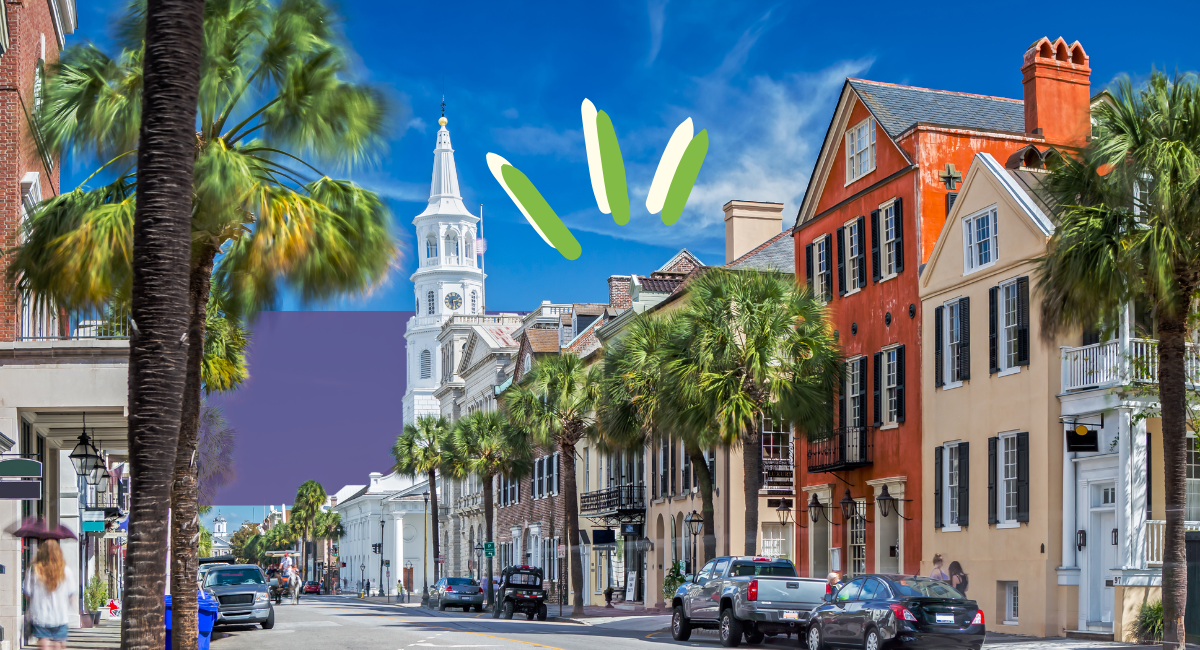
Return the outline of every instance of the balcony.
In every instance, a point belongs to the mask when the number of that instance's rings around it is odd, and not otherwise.
[[[30,308],[27,304],[21,315],[20,331],[16,339],[20,341],[64,341],[87,340],[128,340],[130,335],[128,320],[110,320],[90,315],[70,314],[53,309]]]
[[[769,494],[793,494],[795,489],[793,480],[794,466],[793,458],[762,458],[762,491]]]
[[[829,436],[819,440],[814,440],[809,443],[807,453],[807,466],[809,472],[826,472],[846,470],[873,465],[873,427],[847,427],[834,430]]]
[[[580,516],[589,517],[609,517],[644,513],[646,506],[644,485],[624,485],[583,493],[580,497]]]
[[[1157,383],[1157,339],[1128,338],[1112,340],[1074,348],[1062,348],[1062,393],[1099,389],[1136,383]],[[1195,344],[1188,343],[1187,347],[1186,368],[1188,383],[1194,386],[1200,385],[1200,355]]]
[[[1146,524],[1146,566],[1151,567],[1162,567],[1164,554],[1165,521],[1159,520],[1148,520]],[[1184,521],[1185,532],[1200,532],[1200,521]]]

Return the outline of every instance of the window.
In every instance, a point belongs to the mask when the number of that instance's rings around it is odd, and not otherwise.
[[[1000,489],[999,524],[1017,523],[1017,443],[1015,433],[999,437],[999,463],[997,471],[1000,482]]]
[[[875,355],[874,393],[875,397],[875,426],[885,426],[894,425],[904,420],[903,400],[904,396],[904,346],[896,346],[883,350]]]
[[[988,438],[988,479],[989,523],[1001,528],[1016,528],[1021,523],[1029,521],[1029,442],[1027,432],[1016,432]]]
[[[1003,624],[1018,624],[1018,619],[1019,604],[1018,597],[1018,582],[1007,582],[1005,585],[1005,595]]]
[[[420,358],[420,377],[423,379],[429,379],[432,375],[432,356],[430,351],[426,349],[421,351]]]
[[[427,258],[436,258],[438,255],[438,248],[436,239],[427,239],[426,246]]]
[[[959,472],[959,445],[952,445],[946,447],[946,479],[945,483],[947,496],[947,504],[946,508],[951,525],[957,525],[958,521],[960,500],[958,490],[960,477]]]
[[[670,476],[669,466],[670,464],[670,456],[668,440],[664,438],[661,442],[658,456],[660,461],[659,496],[665,496],[669,494]]]
[[[1115,487],[1104,487],[1101,491],[1101,505],[1115,505],[1116,501],[1115,496]],[[1190,465],[1191,463],[1190,452],[1189,454],[1189,470],[1191,469]],[[1190,478],[1190,471],[1189,476]]]
[[[1029,296],[1028,277],[1022,276],[1003,283],[996,287],[989,289],[989,344],[990,372],[1003,375],[1018,372],[1021,366],[1029,365]]]
[[[471,302],[470,305],[470,313],[473,314],[479,313],[477,311],[478,298],[477,300],[477,291],[472,290],[470,297]]]
[[[584,479],[584,491],[585,493],[590,491],[590,448],[584,448],[583,453]]]
[[[1197,448],[1197,439],[1193,437],[1186,440],[1188,448],[1186,455],[1186,484],[1185,521],[1200,521],[1200,452]]]
[[[864,286],[865,270],[865,253],[862,246],[864,237],[862,218],[847,223],[843,229],[846,254],[845,284],[844,293],[850,293],[860,289]]]
[[[1015,281],[1001,285],[1000,296],[1001,300],[1000,311],[1002,317],[1001,328],[1002,358],[1006,368],[1019,367],[1017,357],[1018,302],[1017,297],[1017,286]]]
[[[947,531],[955,531],[969,524],[969,489],[970,485],[969,468],[969,443],[960,441],[947,443],[935,448],[934,469],[934,512],[935,528]],[[989,481],[993,472],[989,469]],[[993,448],[989,442],[989,453]],[[991,513],[989,509],[989,521],[991,521]]]
[[[435,312],[436,303],[435,294],[433,291],[427,291],[427,314],[432,316]]]
[[[990,208],[983,212],[964,219],[963,224],[965,251],[965,272],[969,273],[993,264],[996,260],[998,254],[997,223],[996,208]]]
[[[831,239],[829,235],[822,235],[806,246],[806,261],[808,284],[808,288],[820,301],[827,302],[832,299],[832,269],[830,257],[830,251]]]
[[[690,493],[694,482],[694,475],[692,470],[691,459],[688,454],[685,446],[680,445],[681,468],[682,478],[682,487],[681,494],[686,494]]]
[[[850,520],[849,538],[850,548],[850,560],[849,571],[850,575],[860,575],[866,573],[866,524],[865,511],[866,505],[864,501],[856,500],[853,513]]]
[[[970,356],[970,337],[969,298],[965,297],[945,303],[943,306],[935,308],[935,387],[953,388],[969,378]]]
[[[876,282],[891,278],[903,270],[903,259],[901,198],[896,198],[871,213],[872,229],[872,244],[873,278]]]
[[[763,525],[762,530],[762,554],[768,557],[787,558],[789,555],[786,548],[784,527],[776,525]]]
[[[847,171],[846,183],[848,184],[874,170],[876,163],[876,146],[875,123],[874,118],[868,118],[847,130],[846,137]]]
[[[844,422],[845,426],[855,428],[862,427],[864,419],[862,411],[862,397],[858,388],[862,382],[861,369],[862,365],[860,359],[855,359],[848,362],[846,372],[846,385],[845,390],[848,397],[847,412],[847,418]]]
[[[961,306],[957,301],[947,306],[947,326],[948,331],[947,348],[948,372],[951,383],[961,381],[959,360],[962,352],[962,329]]]

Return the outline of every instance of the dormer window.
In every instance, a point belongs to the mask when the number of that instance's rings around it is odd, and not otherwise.
[[[846,183],[848,184],[864,176],[876,168],[876,147],[875,124],[874,118],[868,118],[847,130],[845,146],[847,159],[846,164],[847,174]]]
[[[997,215],[995,207],[991,207],[979,213],[973,214],[963,220],[964,246],[964,273],[970,273],[995,263],[998,254]]]

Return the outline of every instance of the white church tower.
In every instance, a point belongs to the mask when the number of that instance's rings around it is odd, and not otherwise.
[[[478,217],[467,211],[460,194],[455,162],[443,105],[443,115],[438,121],[440,128],[437,134],[430,198],[426,209],[414,219],[419,267],[411,277],[415,289],[416,315],[410,319],[405,333],[407,352],[407,388],[403,403],[403,424],[414,423],[419,416],[440,413],[440,403],[433,395],[438,386],[443,361],[437,338],[443,323],[453,315],[481,314],[484,307],[484,274],[479,266],[476,248]]]

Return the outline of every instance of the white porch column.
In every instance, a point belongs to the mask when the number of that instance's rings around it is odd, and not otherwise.
[[[1131,465],[1133,448],[1132,441],[1135,435],[1135,429],[1131,421],[1131,413],[1125,408],[1117,409],[1119,443],[1118,441],[1119,461],[1117,467],[1117,486],[1116,523],[1118,530],[1118,558],[1122,567],[1131,567],[1132,557],[1130,539],[1133,532],[1130,526],[1133,508],[1132,499],[1134,492],[1134,472]],[[1106,536],[1110,531],[1097,531]]]
[[[391,588],[395,592],[397,582],[403,578],[403,571],[405,559],[404,546],[404,534],[405,520],[404,513],[401,509],[405,507],[402,501],[393,505],[395,509],[392,513],[393,544],[390,550],[392,569]]]
[[[1149,477],[1149,464],[1147,444],[1147,428],[1144,420],[1130,427],[1129,446],[1129,465],[1127,470],[1129,474],[1131,488],[1126,526],[1121,537],[1126,540],[1127,557],[1123,557],[1125,568],[1145,568],[1147,492]]]
[[[1075,574],[1073,582],[1063,571],[1059,571],[1059,585],[1079,584],[1077,553],[1075,536],[1078,529],[1076,511],[1076,471],[1074,459],[1076,453],[1068,451],[1067,437],[1064,432],[1062,436],[1063,452],[1062,481],[1063,493],[1062,502],[1063,506],[1062,529],[1062,550],[1061,569],[1074,570]]]

